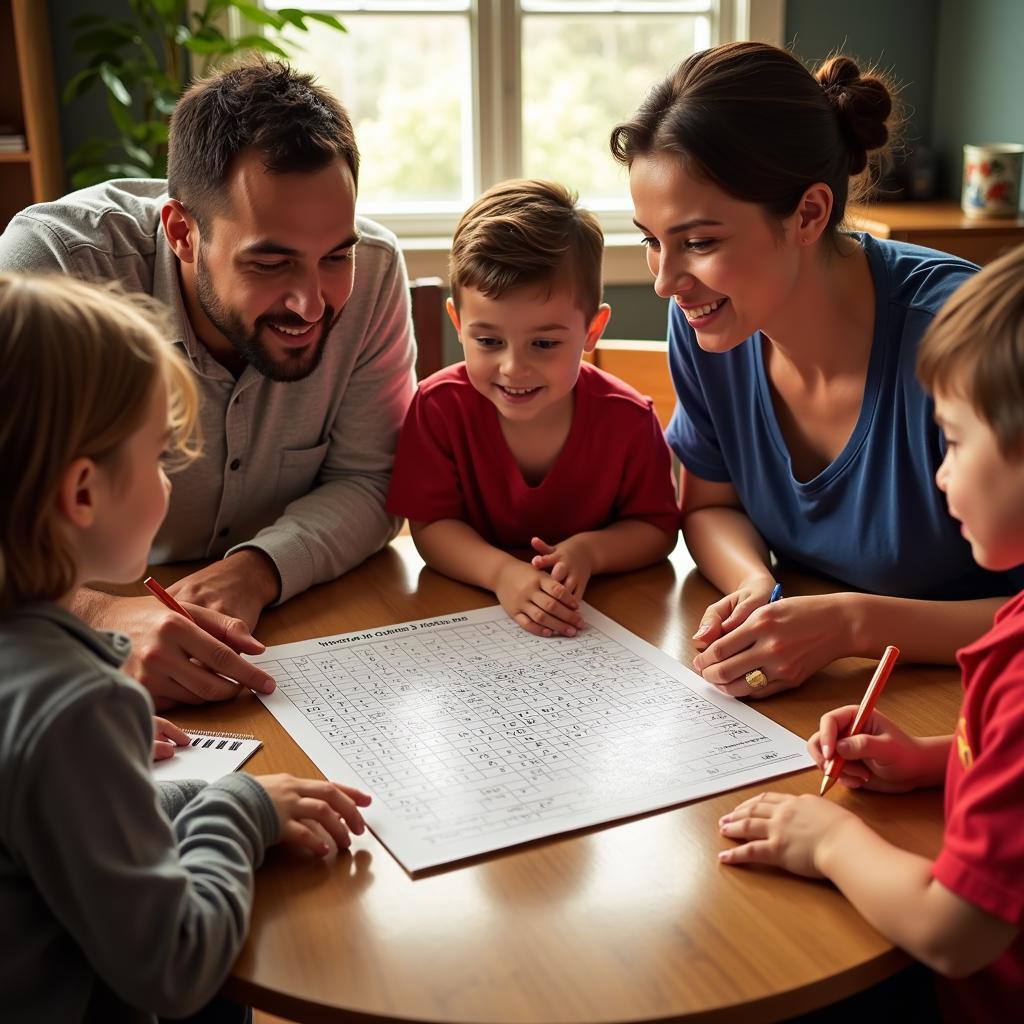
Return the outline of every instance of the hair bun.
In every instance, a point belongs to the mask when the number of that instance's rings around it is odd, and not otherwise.
[[[816,77],[838,116],[842,131],[850,151],[850,174],[855,175],[865,170],[868,152],[884,147],[889,137],[888,120],[893,108],[893,100],[889,89],[882,79],[872,74],[863,75],[855,61],[846,56],[836,56],[829,59],[816,70]]]

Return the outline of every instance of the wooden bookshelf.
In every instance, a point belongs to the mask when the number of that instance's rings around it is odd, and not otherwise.
[[[0,153],[0,231],[4,228],[14,214],[26,206],[58,197],[64,192],[64,176],[59,132],[58,109],[46,3],[42,0],[0,0],[0,125],[10,125],[14,132],[25,135],[26,151]]]

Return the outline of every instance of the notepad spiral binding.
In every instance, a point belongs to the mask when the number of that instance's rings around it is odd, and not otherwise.
[[[186,728],[184,731],[190,735],[197,736],[250,740],[254,740],[258,738],[252,734],[239,732],[199,729],[191,730]]]

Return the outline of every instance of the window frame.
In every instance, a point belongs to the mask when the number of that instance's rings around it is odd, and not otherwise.
[[[470,0],[468,12],[471,56],[473,163],[474,177],[471,187],[474,196],[503,179],[522,175],[521,68],[522,11],[518,0]],[[460,213],[456,211],[397,211],[361,206],[359,211],[394,231],[401,241],[413,276],[443,276],[450,240]],[[712,11],[712,40],[755,39],[783,46],[786,0],[718,0]],[[620,283],[648,280],[646,268],[635,252],[636,234],[625,200],[621,207],[593,206],[606,233],[606,279]],[[629,246],[629,261],[617,258],[613,250]],[[643,17],[644,13],[614,12],[626,17]],[[245,30],[260,30],[250,23]],[[237,11],[232,10],[233,17],[242,21]]]

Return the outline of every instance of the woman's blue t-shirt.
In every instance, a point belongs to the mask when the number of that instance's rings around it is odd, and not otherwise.
[[[914,376],[917,346],[935,314],[955,288],[978,268],[963,259],[920,247],[856,234],[867,253],[876,293],[875,329],[862,406],[851,437],[838,457],[812,480],[800,481],[793,476],[788,450],[776,418],[764,363],[760,331],[726,353],[702,352],[682,312],[672,303],[669,318],[669,363],[678,401],[666,437],[688,472],[708,481],[732,483],[749,518],[779,560],[829,575],[854,588],[885,595],[941,599],[961,599],[1009,594],[1024,586],[1024,570],[994,574],[978,567],[933,478],[944,454],[944,439],[933,418],[934,405]]]

